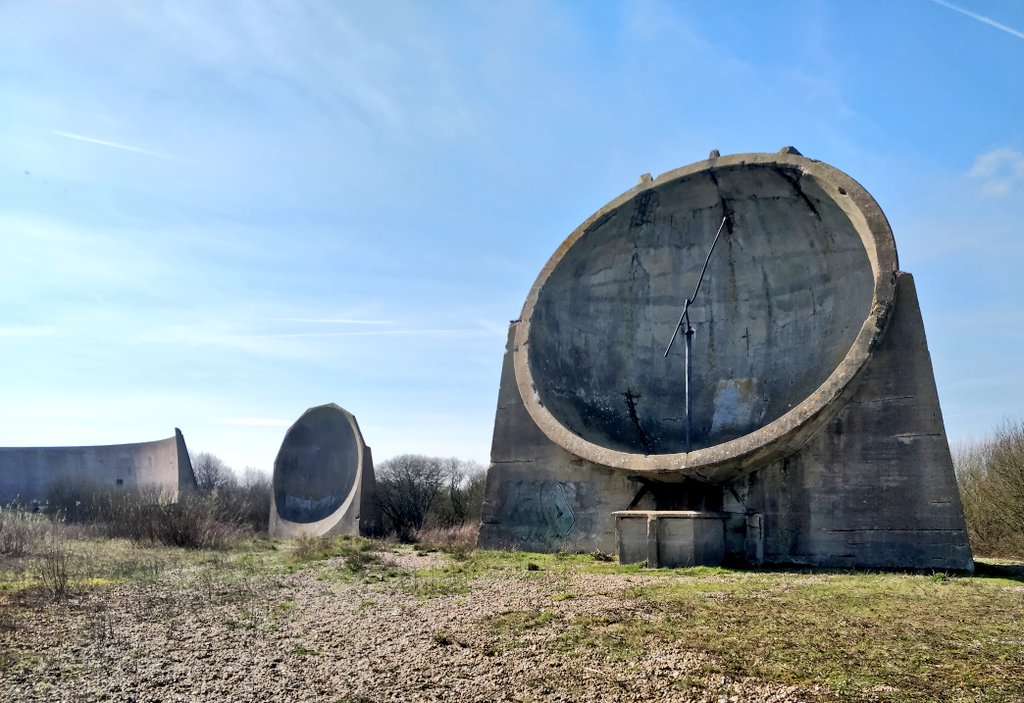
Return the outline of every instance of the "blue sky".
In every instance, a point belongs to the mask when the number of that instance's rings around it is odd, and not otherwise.
[[[875,196],[893,225],[902,267],[917,280],[948,433],[954,440],[983,435],[1003,418],[1024,415],[1024,4],[1016,0],[861,2],[346,2],[6,0],[0,14],[0,446],[99,444],[159,439],[181,426],[191,450],[214,452],[235,467],[270,468],[287,426],[309,406],[335,401],[355,413],[377,460],[409,451],[487,461],[506,329],[544,262],[576,225],[647,172],[658,173],[705,158],[712,147],[726,153],[775,150],[789,144],[852,175]]]

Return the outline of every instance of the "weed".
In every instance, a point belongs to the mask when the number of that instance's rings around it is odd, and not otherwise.
[[[293,540],[292,556],[295,561],[302,563],[321,561],[336,557],[354,558],[355,563],[367,564],[364,557],[373,558],[381,546],[372,541],[357,537],[344,535],[340,536],[327,536],[317,537],[303,536]]]
[[[488,617],[487,621],[491,628],[498,634],[517,634],[545,625],[553,621],[558,617],[553,611],[547,609],[539,611],[529,610],[511,611]]]
[[[287,599],[278,605],[279,612],[285,613],[295,611],[298,609],[298,603],[293,599]]]
[[[554,639],[551,646],[558,651],[567,652],[578,650],[591,650],[612,661],[621,661],[635,659],[645,650],[645,644],[659,634],[666,635],[664,628],[656,623],[641,619],[635,619],[628,613],[583,615],[573,619]]]
[[[61,600],[66,598],[69,592],[69,566],[70,556],[66,542],[62,537],[52,534],[38,559],[38,566],[39,576],[47,592],[56,600]]]
[[[345,567],[350,571],[354,573],[364,573],[369,569],[383,564],[381,559],[376,553],[361,551],[355,551],[345,555]]]
[[[839,695],[854,696],[867,689],[878,690],[882,700],[919,701],[949,700],[958,691],[983,690],[995,700],[1012,692],[1021,683],[1005,681],[1004,667],[1024,664],[1024,649],[1016,632],[1021,609],[1009,607],[1006,597],[980,579],[954,579],[893,574],[808,574],[737,572],[732,575],[665,580],[639,588],[635,596],[661,614],[653,619],[631,618],[626,633],[619,633],[620,645],[647,638],[674,640],[682,632],[713,659],[717,671],[732,676],[751,676],[787,683],[827,682]],[[582,636],[609,639],[592,625]]]
[[[116,636],[113,619],[104,607],[91,611],[87,625],[87,637],[92,640],[107,641],[113,640]]]

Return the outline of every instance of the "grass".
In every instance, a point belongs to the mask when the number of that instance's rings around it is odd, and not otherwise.
[[[293,541],[291,554],[294,560],[299,563],[317,562],[339,557],[356,559],[374,557],[381,549],[381,544],[367,539],[345,535],[339,536],[315,537],[300,537]]]
[[[653,645],[669,645],[706,656],[706,674],[759,678],[783,684],[824,684],[842,699],[856,698],[866,691],[877,701],[1023,701],[1024,692],[1024,567],[1014,562],[979,561],[978,575],[787,571],[737,571],[716,567],[648,570],[605,561],[588,554],[544,554],[478,551],[440,567],[416,571],[416,578],[436,581],[437,592],[445,592],[442,583],[458,583],[461,593],[479,577],[564,579],[573,574],[641,574],[654,578],[628,592],[621,611],[561,619],[553,610],[509,612],[492,616],[483,623],[499,640],[499,650],[517,647],[521,638],[550,625],[545,647],[564,653],[584,650],[621,663],[645,655]],[[552,596],[553,607],[577,595],[564,589]]]
[[[546,609],[542,610],[521,610],[502,613],[488,617],[485,621],[497,635],[516,635],[540,627],[552,622],[558,617],[553,611]]]
[[[413,548],[355,538],[338,537],[287,542],[253,539],[219,550],[184,549],[102,539],[68,539],[67,590],[73,605],[55,605],[36,566],[38,555],[0,557],[0,643],[17,641],[18,631],[37,608],[73,607],[74,594],[132,583],[146,584],[151,598],[223,607],[225,624],[242,633],[264,636],[295,615],[302,600],[288,591],[273,609],[263,605],[266,590],[299,588],[296,572],[333,582],[331,589],[361,588],[358,610],[371,618],[378,603],[398,597],[418,601],[455,596],[450,607],[459,607],[485,579],[542,583],[548,597],[530,608],[496,612],[466,625],[485,635],[489,655],[524,647],[541,648],[569,657],[583,653],[614,670],[657,651],[693,652],[703,669],[694,673],[698,682],[712,676],[753,677],[781,684],[822,684],[835,699],[909,703],[929,701],[1024,701],[1024,565],[1009,561],[979,561],[978,575],[746,570],[701,567],[673,570],[620,566],[603,555],[450,550],[433,553],[427,567],[406,572],[387,563],[386,553]],[[0,647],[0,671],[34,666],[31,653]],[[93,638],[116,637],[112,619],[97,615]],[[607,599],[612,588],[615,607],[583,608],[581,603],[597,595]],[[436,631],[436,645],[464,644],[458,632]],[[296,655],[312,656],[320,653],[302,648]]]
[[[613,618],[600,622],[576,623],[579,646],[604,647],[615,657],[635,655],[644,640],[674,641],[686,648],[712,655],[711,672],[762,678],[782,683],[823,683],[844,697],[872,688],[880,700],[907,701],[980,700],[1018,700],[1024,687],[1024,585],[1008,579],[894,574],[807,574],[780,572],[735,572],[703,576],[682,576],[636,588],[631,597],[657,610],[660,618]]]

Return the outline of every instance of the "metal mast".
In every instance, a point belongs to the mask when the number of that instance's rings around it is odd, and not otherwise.
[[[679,330],[685,324],[684,332],[685,344],[685,391],[686,449],[688,453],[692,450],[692,424],[691,401],[691,371],[692,339],[694,331],[690,323],[688,309],[696,298],[713,252],[728,220],[728,216],[724,216],[708,252],[692,295],[685,300],[682,312],[665,351],[664,357],[668,356],[677,337]]]

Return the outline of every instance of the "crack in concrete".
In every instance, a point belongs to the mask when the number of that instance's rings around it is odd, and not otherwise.
[[[795,192],[804,202],[819,222],[823,222],[821,216],[813,202],[803,190],[800,183],[800,176],[792,174],[788,169],[780,168],[776,168],[775,171],[792,186]]]
[[[644,449],[645,456],[652,453],[652,447],[649,439],[642,427],[639,420],[636,408],[636,401],[642,397],[633,393],[629,388],[623,395],[626,400],[629,417],[635,428],[638,441]]]
[[[717,192],[723,217],[726,217],[726,230],[728,234],[733,234],[733,224],[734,214],[731,206],[723,195],[721,189],[720,184],[713,169],[709,169],[707,173]]]

